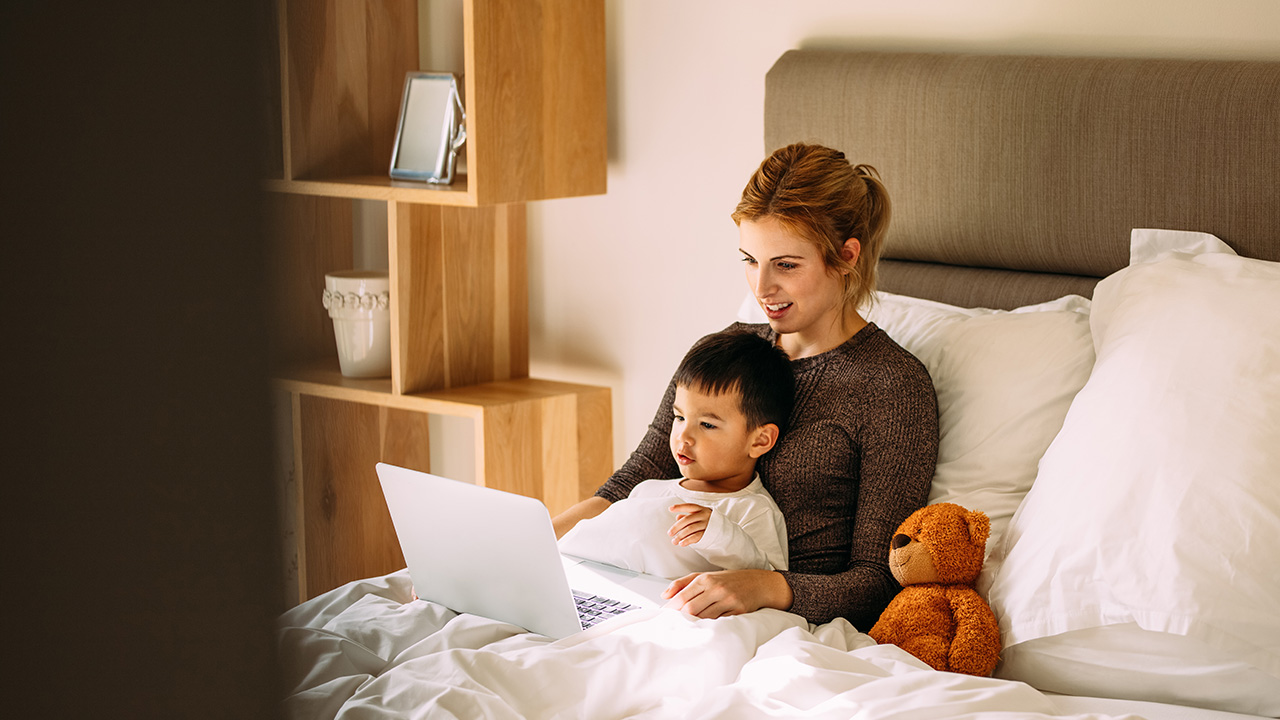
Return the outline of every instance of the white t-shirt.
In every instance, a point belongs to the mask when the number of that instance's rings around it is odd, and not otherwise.
[[[647,480],[637,485],[626,499],[613,503],[599,516],[581,521],[560,539],[559,548],[562,553],[673,579],[692,573],[726,569],[746,569],[786,570],[788,554],[785,522],[777,505],[764,488],[758,474],[746,488],[730,493],[693,491],[682,486],[679,480]],[[711,508],[712,514],[707,529],[698,542],[688,546],[675,546],[667,532],[679,517],[668,508],[680,502],[688,502]]]

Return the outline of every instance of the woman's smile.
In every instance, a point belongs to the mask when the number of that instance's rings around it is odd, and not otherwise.
[[[789,302],[783,303],[766,303],[761,301],[760,303],[766,314],[772,320],[780,320],[794,304]]]

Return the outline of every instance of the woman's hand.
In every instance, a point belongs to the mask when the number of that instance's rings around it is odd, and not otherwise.
[[[687,546],[697,543],[703,536],[709,525],[712,512],[710,508],[691,503],[682,503],[670,506],[669,510],[679,517],[669,530],[673,544],[680,546]]]
[[[662,596],[670,600],[664,607],[670,607],[700,618],[713,618],[750,612],[763,608],[790,609],[793,599],[791,588],[782,575],[775,571],[744,569],[689,574],[672,582]]]

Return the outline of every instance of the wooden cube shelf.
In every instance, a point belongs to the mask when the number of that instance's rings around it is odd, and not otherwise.
[[[468,418],[474,423],[476,483],[542,499],[554,514],[586,496],[613,470],[609,389],[530,379],[525,202],[605,193],[607,161],[604,0],[427,0],[460,3],[466,133],[464,170],[447,188],[395,181],[387,177],[405,74],[418,69],[418,0],[277,0],[278,88],[272,88],[279,135],[267,143],[282,155],[266,165],[274,176],[265,180],[273,229],[270,257],[272,348],[279,394],[286,398],[289,454],[282,478],[289,601],[303,600],[350,580],[389,572],[403,564],[373,467],[379,461],[430,470],[428,419],[432,414]],[[376,380],[346,379],[338,370],[332,324],[320,303],[326,273],[352,267],[355,242],[353,201],[376,200],[386,203],[388,264],[391,281],[391,378]]]

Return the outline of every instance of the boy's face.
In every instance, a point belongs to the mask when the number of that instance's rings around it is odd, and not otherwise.
[[[717,395],[711,395],[689,387],[677,386],[673,408],[674,416],[670,436],[670,447],[684,478],[711,484],[728,484],[734,489],[747,486],[754,477],[755,460],[772,446],[772,441],[760,447],[761,428],[751,428],[740,408],[739,394],[733,391]]]

